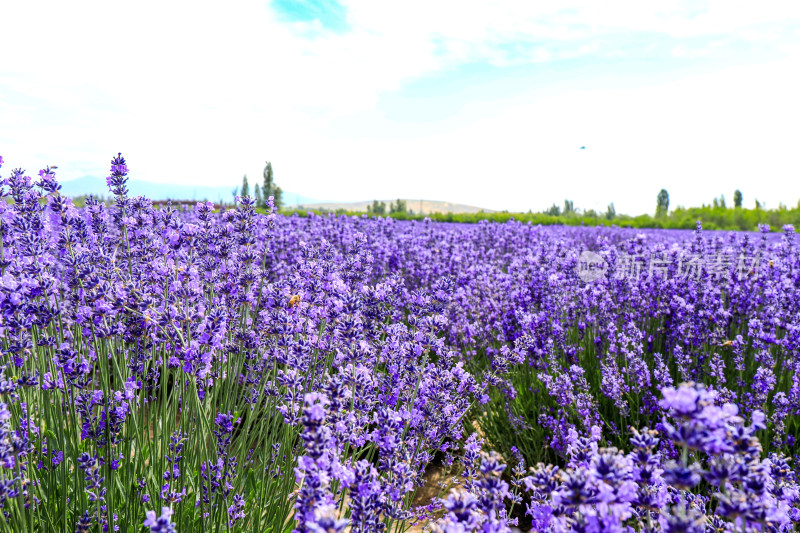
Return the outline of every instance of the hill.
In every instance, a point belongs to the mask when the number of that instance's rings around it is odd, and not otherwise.
[[[407,209],[415,214],[450,213],[454,214],[477,213],[492,213],[495,211],[474,206],[441,201],[414,199],[402,199],[407,204]],[[349,212],[366,212],[368,206],[372,205],[373,201],[367,201],[336,203],[331,202],[317,203],[303,203],[296,205],[291,205],[286,207],[287,210],[296,210],[329,211],[333,212],[341,210]],[[390,203],[396,201],[396,198],[392,200],[381,200],[386,204],[387,210]],[[291,196],[285,197],[291,199]]]

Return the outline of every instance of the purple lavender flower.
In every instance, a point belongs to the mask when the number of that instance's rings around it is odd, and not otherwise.
[[[152,533],[175,533],[177,530],[175,526],[171,521],[171,517],[174,511],[167,507],[163,507],[161,511],[161,515],[157,516],[155,511],[146,511],[146,519],[143,524],[145,527],[149,527]]]

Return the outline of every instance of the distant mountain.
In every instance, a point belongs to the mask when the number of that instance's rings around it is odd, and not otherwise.
[[[418,214],[445,213],[476,213],[481,212],[490,213],[495,211],[474,206],[440,201],[413,199],[403,199],[406,203],[407,209]],[[341,209],[349,211],[366,212],[368,205],[372,205],[373,201],[366,201],[343,203],[303,203],[299,205],[289,205],[286,209],[295,209],[299,211],[304,209],[315,210],[322,210],[335,211]],[[388,212],[390,203],[396,201],[396,198],[391,200],[382,200],[386,204]]]
[[[205,200],[215,202],[222,200],[229,203],[232,199],[232,191],[236,185],[214,186],[175,184],[153,182],[129,179],[127,184],[130,196],[144,196],[153,200]],[[68,196],[92,195],[107,197],[111,196],[105,179],[87,176],[78,179],[62,182],[61,194]],[[316,202],[317,200],[294,193],[285,191],[283,194],[284,202]]]

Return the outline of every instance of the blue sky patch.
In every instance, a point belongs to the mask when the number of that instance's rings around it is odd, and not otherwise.
[[[349,29],[346,14],[346,9],[340,4],[334,0],[272,0],[270,4],[272,8],[279,16],[283,20],[290,23],[312,23],[316,21],[326,30],[337,32],[343,32]]]

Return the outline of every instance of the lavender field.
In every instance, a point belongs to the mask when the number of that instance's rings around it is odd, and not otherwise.
[[[2,531],[402,532],[416,527],[446,533],[511,531],[641,532],[794,531],[800,522],[800,442],[800,261],[793,226],[754,233],[647,230],[583,227],[544,227],[520,223],[449,224],[366,217],[258,214],[250,197],[240,197],[235,209],[221,210],[206,202],[181,211],[126,194],[128,166],[121,155],[112,160],[108,182],[112,204],[90,199],[80,210],[61,194],[53,169],[32,178],[20,169],[2,169],[0,213],[0,503]]]

